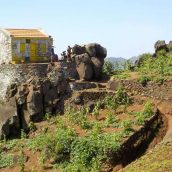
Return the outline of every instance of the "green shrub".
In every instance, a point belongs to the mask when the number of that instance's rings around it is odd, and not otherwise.
[[[78,171],[88,171],[86,172],[95,171],[99,171],[101,167],[101,164],[102,160],[106,159],[107,153],[109,151],[117,151],[120,147],[119,140],[120,139],[114,136],[116,135],[102,134],[90,134],[88,136],[76,139],[72,144],[72,148],[71,157],[72,167],[77,167]]]
[[[25,167],[25,156],[23,151],[20,151],[20,157],[18,161],[20,168],[20,172],[24,172],[25,170],[24,171]]]
[[[119,121],[116,117],[112,111],[109,111],[107,115],[106,119],[104,123],[105,127],[115,127],[115,128],[119,127]]]
[[[29,128],[30,132],[32,132],[36,131],[37,128],[36,127],[35,123],[31,121],[30,123],[29,121]]]
[[[153,111],[153,106],[151,102],[146,102],[144,106],[143,113],[144,117],[145,115],[147,119],[148,118],[152,116],[154,112]]]
[[[108,110],[114,110],[116,113],[117,108],[121,105],[125,105],[124,109],[126,110],[127,106],[131,103],[131,100],[125,91],[124,88],[120,87],[119,87],[115,93],[115,95],[113,96],[109,96],[109,95],[104,98],[104,102],[105,106]]]
[[[130,75],[126,73],[119,73],[115,74],[111,77],[114,79],[118,79],[122,80],[126,79],[130,77]]]
[[[124,105],[132,103],[131,102],[130,98],[129,97],[125,91],[123,87],[119,87],[115,93],[115,102],[119,105]]]
[[[92,128],[92,124],[87,120],[87,115],[89,110],[88,109],[88,108],[83,107],[79,110],[77,110],[73,108],[67,112],[66,111],[66,115],[68,119],[71,123],[79,125],[82,129],[90,129]]]
[[[106,96],[104,100],[105,106],[108,110],[112,110],[116,111],[116,110],[118,107],[118,105],[115,101],[115,100],[114,96]]]
[[[144,116],[142,112],[139,112],[135,114],[136,120],[135,124],[139,125],[143,125],[145,121],[146,117]]]
[[[0,152],[0,168],[9,167],[13,166],[14,163],[13,158],[14,156],[10,154],[8,154],[4,152]]]
[[[109,75],[113,74],[114,70],[114,66],[113,63],[109,62],[110,61],[105,61],[103,68],[103,73],[109,76]]]
[[[72,143],[75,139],[77,135],[76,134],[74,130],[70,128],[60,128],[62,129],[58,129],[55,133],[51,134],[46,134],[40,135],[28,141],[28,148],[32,150],[40,151],[42,152],[41,155],[42,159],[40,159],[45,161],[52,158],[57,161],[61,161],[65,159],[68,154],[70,153],[71,149],[71,145]]]
[[[144,74],[151,76],[155,76],[160,75],[161,77],[165,77],[172,76],[172,53],[164,53],[163,51],[159,51],[156,55],[156,56],[154,59],[151,54],[146,54],[142,55],[140,59],[139,60],[138,70]]]
[[[19,144],[21,148],[21,144],[19,139],[12,139],[14,140],[10,140],[3,142],[5,141],[1,141],[0,144],[0,151],[2,149],[9,150],[13,149],[17,147],[18,147]]]
[[[142,76],[139,78],[139,82],[143,87],[147,85],[147,83],[151,80],[150,77],[146,76]]]
[[[121,125],[124,130],[125,135],[126,135],[130,134],[133,130],[132,125],[133,124],[132,121],[128,120],[124,121],[122,121]]]
[[[131,70],[132,66],[132,62],[130,60],[126,60],[124,64],[124,70]]]
[[[158,85],[162,85],[164,82],[164,78],[162,77],[157,77],[156,76],[155,81]]]
[[[92,114],[96,117],[94,118],[98,119],[100,108],[101,110],[101,105],[99,101],[97,102],[96,103],[96,104],[94,108]]]
[[[153,111],[153,107],[151,102],[146,102],[144,106],[144,108],[142,112],[139,112],[135,113],[136,121],[135,123],[138,125],[143,125],[144,124],[146,119],[151,117],[152,116],[154,112]]]
[[[146,72],[147,73],[150,69],[151,71],[152,64],[153,58],[152,60],[152,55],[148,53],[146,53],[141,55],[140,54],[137,66],[139,67],[142,72]]]

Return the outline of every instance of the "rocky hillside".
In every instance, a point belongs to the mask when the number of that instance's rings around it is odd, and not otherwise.
[[[76,45],[73,48],[62,61],[46,65],[46,71],[38,70],[34,70],[37,75],[36,77],[28,77],[32,74],[27,72],[25,81],[10,84],[7,90],[5,98],[5,102],[1,102],[0,109],[1,113],[0,118],[0,133],[1,137],[0,146],[0,171],[6,172],[13,171],[46,171],[69,172],[111,171],[115,172],[120,171],[135,171],[158,172],[170,171],[172,156],[170,152],[172,143],[172,110],[171,106],[172,100],[172,57],[169,48],[162,46],[159,41],[160,46],[155,46],[156,50],[154,55],[148,54],[143,54],[135,66],[129,66],[124,70],[118,70],[116,71],[108,66],[102,72],[104,61],[106,54],[106,49],[98,44],[91,44],[82,46]]]

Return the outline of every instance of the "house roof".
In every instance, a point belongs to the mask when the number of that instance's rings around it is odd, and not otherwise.
[[[3,29],[8,32],[10,36],[17,37],[26,37],[31,38],[36,37],[43,38],[47,38],[50,36],[43,31],[39,29]]]

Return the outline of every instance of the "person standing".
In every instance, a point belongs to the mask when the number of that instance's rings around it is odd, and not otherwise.
[[[72,47],[68,46],[67,51],[67,61],[71,61],[71,55],[72,51],[71,53],[71,48]]]

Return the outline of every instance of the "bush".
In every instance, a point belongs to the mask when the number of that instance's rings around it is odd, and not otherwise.
[[[154,112],[153,111],[153,107],[151,102],[147,102],[146,104],[145,102],[144,108],[142,112],[138,112],[135,114],[136,120],[136,124],[141,125],[143,125],[146,119],[151,117],[152,116]]]
[[[113,63],[109,62],[110,61],[105,61],[103,68],[103,73],[109,76],[109,75],[113,74],[114,70],[114,66]]]
[[[115,102],[119,105],[125,105],[130,104],[131,101],[130,101],[129,97],[125,91],[122,87],[119,87],[117,91],[115,93]]]
[[[105,134],[97,134],[93,133],[95,134],[91,134],[85,137],[79,138],[74,141],[72,145],[72,149],[71,156],[72,167],[77,167],[77,170],[80,171],[88,171],[86,172],[95,171],[99,171],[101,167],[101,164],[102,160],[106,159],[106,158],[108,151],[113,151],[113,152],[117,151],[120,147],[119,141],[120,139],[120,137],[114,134],[115,135]]]
[[[71,143],[75,140],[76,136],[76,134],[74,130],[70,128],[60,128],[62,129],[58,129],[55,133],[51,134],[43,134],[36,137],[28,141],[28,147],[29,149],[42,152],[42,158],[45,160],[52,158],[57,161],[61,161],[65,159],[68,154],[70,153],[71,149]]]
[[[115,127],[115,128],[119,127],[119,121],[116,117],[112,111],[109,111],[106,118],[105,123],[104,121],[105,127]]]
[[[155,81],[158,85],[162,85],[164,82],[164,78],[162,77],[157,77],[156,76]]]
[[[122,73],[119,72],[115,74],[111,77],[114,79],[116,79],[123,80],[129,78],[131,76],[127,73],[124,73],[120,72]]]
[[[159,51],[156,55],[156,57],[151,57],[153,56],[149,54],[145,54],[141,55],[141,56],[138,63],[138,70],[144,74],[153,76],[162,75],[160,76],[165,77],[172,76],[172,53],[164,53],[163,51]]]
[[[152,59],[153,61],[152,56],[152,55],[148,53],[146,53],[141,55],[140,55],[136,65],[137,65],[137,67],[141,68],[146,71],[151,69]]]
[[[118,104],[116,102],[114,97],[112,96],[106,96],[104,100],[105,106],[108,110],[112,110],[116,111],[117,107],[118,109]]]
[[[99,101],[97,102],[96,103],[96,104],[93,110],[92,115],[94,115],[97,121],[99,114],[99,112],[101,108],[101,105]]]
[[[146,102],[144,106],[143,115],[147,118],[151,117],[153,114],[153,107],[151,102]]]
[[[124,130],[125,135],[126,135],[130,134],[133,130],[132,125],[132,121],[128,120],[124,121],[121,123],[121,125]]]
[[[73,124],[77,124],[78,125],[83,129],[90,129],[92,128],[92,124],[87,120],[88,109],[83,107],[83,108],[80,109],[80,111],[73,109],[75,108],[69,108],[71,109],[67,111],[66,115],[69,121],[73,123]]]
[[[150,80],[150,77],[146,76],[141,76],[139,79],[139,82],[144,88]]]
[[[4,153],[5,152],[0,152],[0,168],[9,167],[13,165],[14,164],[13,159],[13,155]]]

